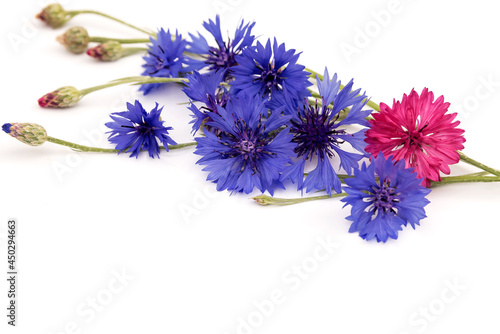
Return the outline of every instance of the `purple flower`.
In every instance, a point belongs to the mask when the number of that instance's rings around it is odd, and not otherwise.
[[[310,95],[307,87],[311,85],[308,79],[310,73],[304,71],[305,67],[296,63],[300,54],[296,54],[294,49],[286,50],[284,44],[278,44],[275,38],[272,47],[269,39],[264,47],[259,41],[256,48],[248,48],[243,51],[242,54],[236,57],[238,64],[233,71],[235,79],[230,85],[236,89],[235,94],[243,90],[249,95],[257,95],[263,98],[273,98],[278,95],[287,94],[292,98],[296,100],[301,100]]]
[[[330,195],[333,189],[336,193],[341,193],[341,183],[333,168],[331,159],[338,155],[340,161],[340,165],[350,176],[353,168],[358,168],[358,162],[365,154],[364,129],[353,133],[345,126],[356,124],[368,127],[369,123],[365,118],[370,114],[371,110],[362,110],[367,101],[367,97],[358,90],[352,91],[353,81],[351,80],[344,88],[340,90],[341,81],[337,81],[337,75],[330,81],[327,69],[325,69],[323,81],[317,78],[319,94],[322,98],[321,104],[310,105],[307,99],[300,103],[295,100],[286,99],[287,107],[286,114],[292,115],[290,134],[294,135],[293,141],[296,145],[295,152],[298,159],[288,167],[281,177],[281,181],[288,179],[297,184],[299,190],[306,188],[306,192],[324,190]],[[304,178],[304,169],[307,160],[317,160],[316,167]],[[339,112],[346,108],[350,108],[349,112],[343,120],[339,119]],[[350,152],[351,147],[360,153]]]
[[[160,119],[160,117],[163,107],[158,109],[158,103],[149,113],[145,111],[140,102],[136,100],[134,105],[127,103],[127,111],[114,113],[109,116],[114,120],[105,124],[110,130],[109,142],[116,144],[116,149],[122,152],[132,152],[131,157],[138,157],[141,150],[147,150],[153,159],[155,154],[159,159],[159,154],[160,148],[158,144],[158,140],[162,143],[168,152],[168,145],[176,145],[176,142],[171,139],[168,135],[168,130],[172,130],[172,127],[165,127]]]
[[[176,32],[174,38],[169,31],[165,32],[163,28],[158,31],[156,38],[149,38],[152,44],[147,47],[149,47],[148,54],[144,57],[145,63],[142,65],[145,69],[142,75],[146,76],[171,78],[184,77],[186,73],[199,69],[195,66],[188,64],[188,58],[184,55],[188,42],[183,40],[182,36]],[[159,83],[154,83],[150,84],[142,84],[139,90],[144,92],[144,96],[148,94],[152,91],[160,87],[165,84]]]
[[[208,71],[215,71],[224,70],[224,80],[227,81],[231,78],[231,69],[237,65],[236,56],[240,54],[243,50],[252,45],[255,36],[251,35],[251,31],[256,22],[244,24],[244,20],[236,30],[233,40],[228,38],[227,42],[222,38],[220,18],[217,14],[215,22],[211,20],[203,23],[204,28],[214,37],[217,46],[210,46],[205,38],[200,34],[197,36],[190,34],[192,40],[189,44],[189,51],[200,56],[202,60],[190,58],[189,63],[199,68],[208,67]]]
[[[347,203],[343,206],[351,205],[351,215],[345,219],[352,221],[349,232],[359,232],[360,237],[367,240],[375,239],[379,242],[385,242],[389,238],[397,239],[399,231],[409,223],[414,229],[421,219],[426,217],[424,207],[430,202],[424,197],[431,191],[420,184],[423,180],[418,178],[413,168],[406,169],[404,160],[395,162],[392,156],[386,159],[381,151],[368,167],[364,162],[361,168],[354,171],[354,178],[344,179],[347,185],[344,189],[348,195],[340,201]]]
[[[229,98],[229,92],[221,85],[225,74],[225,70],[218,70],[220,71],[211,72],[207,74],[201,74],[195,70],[191,75],[188,75],[188,81],[183,91],[188,96],[192,102],[202,102],[205,106],[199,108],[191,102],[189,108],[192,112],[193,121],[189,122],[193,124],[192,132],[196,133],[199,128],[208,117],[205,111],[211,111],[217,113],[217,106],[225,107]]]
[[[205,131],[206,137],[195,138],[198,143],[195,153],[203,157],[196,163],[206,166],[203,170],[209,172],[207,179],[217,184],[217,190],[229,190],[233,192],[243,192],[248,194],[256,188],[263,192],[267,191],[272,195],[276,187],[284,188],[279,180],[280,173],[293,155],[292,137],[287,128],[281,129],[291,117],[282,115],[283,108],[274,110],[270,113],[263,100],[258,96],[250,97],[243,94],[237,97],[233,96],[225,108],[217,105],[217,112],[206,112],[209,118],[207,122],[215,131],[211,132]]]

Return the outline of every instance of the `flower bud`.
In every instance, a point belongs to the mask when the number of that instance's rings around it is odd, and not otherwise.
[[[67,22],[69,18],[67,13],[60,4],[54,3],[56,4],[51,4],[45,7],[40,13],[36,15],[36,17],[47,24],[53,28],[59,28]]]
[[[82,53],[86,50],[88,45],[90,41],[90,38],[87,31],[82,27],[72,27],[66,31],[63,35],[58,36],[57,39],[61,44],[65,46],[67,50],[73,53],[78,54]]]
[[[47,134],[45,129],[41,126],[37,124],[29,123],[7,123],[2,126],[3,131],[22,142],[29,145],[34,146],[38,146],[42,144],[47,141]]]
[[[55,90],[41,97],[38,101],[39,106],[45,108],[59,108],[70,107],[76,104],[80,100],[82,96],[79,90],[74,87],[70,86],[66,86]]]
[[[92,57],[104,61],[114,61],[121,58],[123,54],[123,50],[122,46],[119,42],[115,41],[108,41],[87,50],[87,54]]]

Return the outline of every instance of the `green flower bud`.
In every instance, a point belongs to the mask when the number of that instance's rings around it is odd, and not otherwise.
[[[51,4],[45,7],[40,13],[35,16],[53,28],[58,28],[65,24],[71,17],[69,17],[67,12],[63,8],[60,4],[54,3],[56,4]]]
[[[119,42],[115,41],[108,41],[87,50],[87,54],[92,57],[104,61],[114,61],[121,58],[123,54],[123,50],[122,46]]]
[[[45,108],[59,108],[70,107],[74,105],[82,98],[82,93],[74,87],[70,86],[66,86],[60,88],[41,97],[38,101],[39,106]]]
[[[73,53],[78,54],[82,53],[86,50],[88,45],[90,41],[90,38],[87,31],[82,27],[72,27],[66,31],[63,35],[58,36],[57,39],[61,44],[65,46],[67,50]]]
[[[33,146],[38,146],[42,144],[47,141],[47,134],[45,129],[41,126],[37,124],[29,123],[7,123],[2,126],[3,131],[7,133],[11,136],[26,144]]]

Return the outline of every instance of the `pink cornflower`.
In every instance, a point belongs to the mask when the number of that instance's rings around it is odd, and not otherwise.
[[[366,131],[366,151],[376,157],[380,151],[386,156],[394,155],[395,160],[405,159],[406,168],[413,167],[419,178],[424,178],[422,184],[429,188],[431,181],[440,181],[440,171],[446,174],[450,173],[449,165],[459,163],[459,155],[457,151],[464,148],[465,139],[462,135],[465,131],[456,127],[461,123],[454,120],[456,113],[447,113],[450,104],[444,101],[443,95],[434,101],[434,94],[425,87],[420,95],[413,89],[408,97],[405,93],[401,102],[394,100],[392,110],[388,105],[381,103],[379,113],[372,114],[374,119],[370,121],[372,127]]]

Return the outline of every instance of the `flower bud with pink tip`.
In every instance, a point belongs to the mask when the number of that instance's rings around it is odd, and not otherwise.
[[[70,107],[76,104],[83,96],[79,90],[74,87],[70,86],[65,86],[48,93],[41,97],[38,101],[39,106],[45,108],[61,108]]]
[[[54,3],[55,4],[50,4],[45,7],[41,12],[36,15],[36,19],[37,18],[44,22],[48,25],[53,28],[58,28],[65,24],[72,16],[67,13],[60,4]]]
[[[123,55],[123,47],[119,42],[115,41],[108,41],[87,50],[87,55],[96,59],[104,61],[114,61],[120,59]]]

